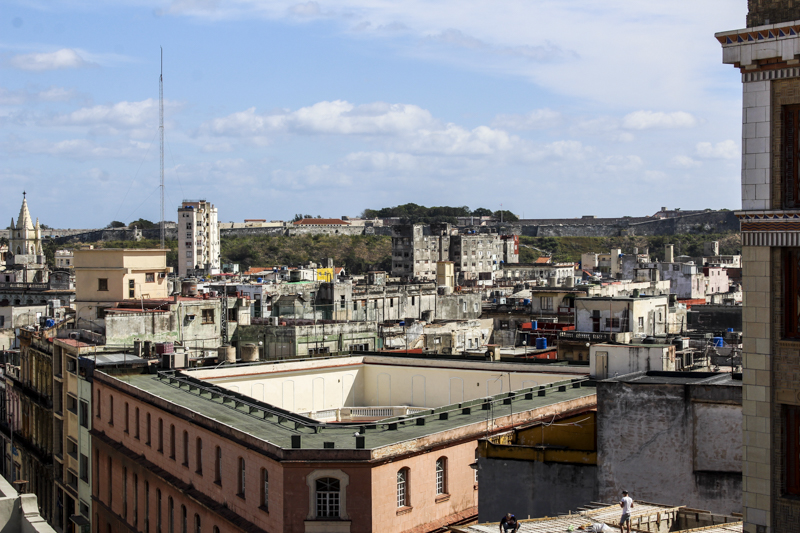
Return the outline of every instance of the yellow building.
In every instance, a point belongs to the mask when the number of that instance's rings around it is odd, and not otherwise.
[[[438,287],[448,287],[452,290],[455,284],[454,269],[454,263],[450,261],[438,261],[436,264],[436,281]]]
[[[91,320],[103,320],[104,308],[112,306],[115,302],[131,299],[154,299],[167,298],[169,294],[167,278],[172,269],[166,266],[166,258],[167,250],[157,249],[89,249],[74,251],[74,266],[76,281],[76,295],[75,302],[78,319]]]
[[[326,268],[316,268],[316,281],[331,283],[334,281],[334,267],[330,267]]]

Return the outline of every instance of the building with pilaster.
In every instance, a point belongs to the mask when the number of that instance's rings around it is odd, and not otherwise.
[[[742,210],[737,212],[742,230],[743,330],[743,492],[744,530],[749,533],[796,531],[800,512],[800,22],[800,7],[794,0],[750,0],[746,28],[715,34],[723,49],[723,62],[740,69],[743,86]]]

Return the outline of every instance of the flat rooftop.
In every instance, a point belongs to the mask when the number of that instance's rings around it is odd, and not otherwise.
[[[596,388],[584,373],[552,373],[545,364],[540,374],[548,377],[547,383],[535,384],[487,396],[463,400],[434,407],[420,407],[407,410],[402,415],[391,409],[370,414],[370,408],[362,408],[367,417],[362,421],[350,421],[346,423],[328,423],[222,386],[214,381],[227,379],[249,367],[255,377],[263,373],[263,368],[271,364],[222,366],[214,379],[214,372],[202,379],[204,370],[162,372],[158,374],[140,374],[108,375],[104,380],[117,380],[173,404],[175,409],[184,409],[194,413],[195,419],[207,418],[282,448],[292,448],[292,436],[301,437],[301,449],[320,449],[332,446],[339,449],[358,449],[373,450],[409,440],[424,439],[436,433],[472,425],[476,433],[485,433],[497,419],[543,409],[549,413],[554,412],[550,406],[565,402],[577,409],[595,403]],[[502,372],[504,382],[512,374],[512,388],[521,377],[513,376],[515,370],[529,372],[538,364],[482,363],[495,368],[498,375]],[[376,356],[340,358],[351,360],[369,358],[386,362],[395,358]],[[449,361],[455,368],[481,364],[461,361]],[[405,368],[410,379],[419,368],[408,364]],[[419,358],[418,363],[433,365],[443,362]],[[431,388],[443,388],[439,380],[431,383]],[[321,395],[323,381],[317,381],[317,394]],[[328,381],[342,379],[334,374],[328,376]],[[477,386],[485,392],[485,383],[476,382]],[[314,398],[313,380],[321,377],[312,378],[311,394]],[[356,432],[363,438],[359,443]]]
[[[615,382],[649,384],[674,384],[697,385],[711,385],[742,386],[742,373],[718,372],[695,372],[661,371],[649,371],[647,372],[638,372],[610,378],[604,381]]]
[[[654,527],[653,522],[668,521],[663,529],[665,533],[691,532],[716,533],[743,533],[743,524],[740,517],[714,515],[705,511],[685,509],[681,506],[671,507],[667,505],[636,501],[632,509],[631,522],[633,531],[662,531],[662,527]],[[579,510],[567,515],[529,519],[521,519],[517,517],[520,524],[519,533],[547,533],[572,531],[579,533],[578,527],[587,526],[593,523],[604,523],[607,531],[619,531],[620,508],[618,504],[591,504],[597,508]],[[496,533],[500,522],[494,522],[468,526],[453,527],[452,530],[460,533]],[[711,522],[707,525],[692,524],[686,528],[675,528],[676,523],[681,523],[681,515],[685,513],[696,520],[703,519],[702,523]],[[636,527],[641,520],[642,527]]]

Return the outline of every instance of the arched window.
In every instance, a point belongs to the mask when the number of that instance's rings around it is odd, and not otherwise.
[[[269,512],[269,476],[268,472],[266,468],[261,468],[261,508],[265,511]]]
[[[146,444],[147,446],[151,446],[151,417],[150,413],[146,413]]]
[[[202,440],[199,436],[196,440],[196,473],[202,477],[203,472],[202,463]]]
[[[222,452],[221,448],[217,445],[215,453],[215,466],[214,470],[215,474],[215,483],[221,485],[221,470],[222,456]]]
[[[436,486],[436,495],[447,494],[447,457],[440,457],[436,462],[435,472]]]
[[[189,464],[189,439],[188,432],[184,430],[183,435],[183,466],[188,468]]]
[[[238,469],[238,495],[243,498],[245,497],[246,467],[244,458],[240,457],[238,461],[239,468]]]
[[[194,517],[194,521],[195,525],[194,532],[197,533],[201,533],[202,530],[201,525],[201,520],[199,515],[195,513]]]
[[[113,395],[109,395],[109,425],[113,426],[114,424],[114,399]]]
[[[187,509],[185,505],[181,505],[181,533],[188,533],[188,520]]]
[[[213,529],[213,533],[220,533],[219,527],[218,526],[214,526]]]
[[[134,434],[134,438],[138,440],[140,437],[140,416],[139,407],[135,407]]]
[[[159,418],[158,425],[158,451],[163,454],[163,419]]]
[[[397,507],[400,508],[409,506],[409,468],[403,468],[397,472]]]
[[[338,518],[340,515],[340,481],[335,478],[326,477],[316,480],[316,518]]]
[[[174,424],[170,424],[170,458],[174,461],[176,457],[175,428]]]

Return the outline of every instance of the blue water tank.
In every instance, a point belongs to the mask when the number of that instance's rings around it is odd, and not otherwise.
[[[713,337],[712,340],[712,345],[715,347],[722,347],[724,346],[724,342],[722,337]]]
[[[523,303],[525,306],[530,305],[531,301],[530,299],[523,299]]]
[[[405,326],[405,321],[400,321],[399,324],[401,326]]]
[[[45,320],[45,326],[46,328],[50,328],[54,326],[55,324],[55,323],[54,319],[49,318]]]
[[[734,332],[734,328],[727,328],[727,332],[729,333],[733,333]]]
[[[538,321],[534,320],[530,323],[532,324],[532,329],[534,330],[538,329]]]
[[[497,299],[495,297],[492,301],[492,303],[497,303]]]
[[[263,282],[263,278],[259,277],[258,276],[257,281],[258,283],[262,283]]]
[[[536,338],[535,346],[537,350],[546,349],[547,347],[547,339],[543,337],[540,337]]]

